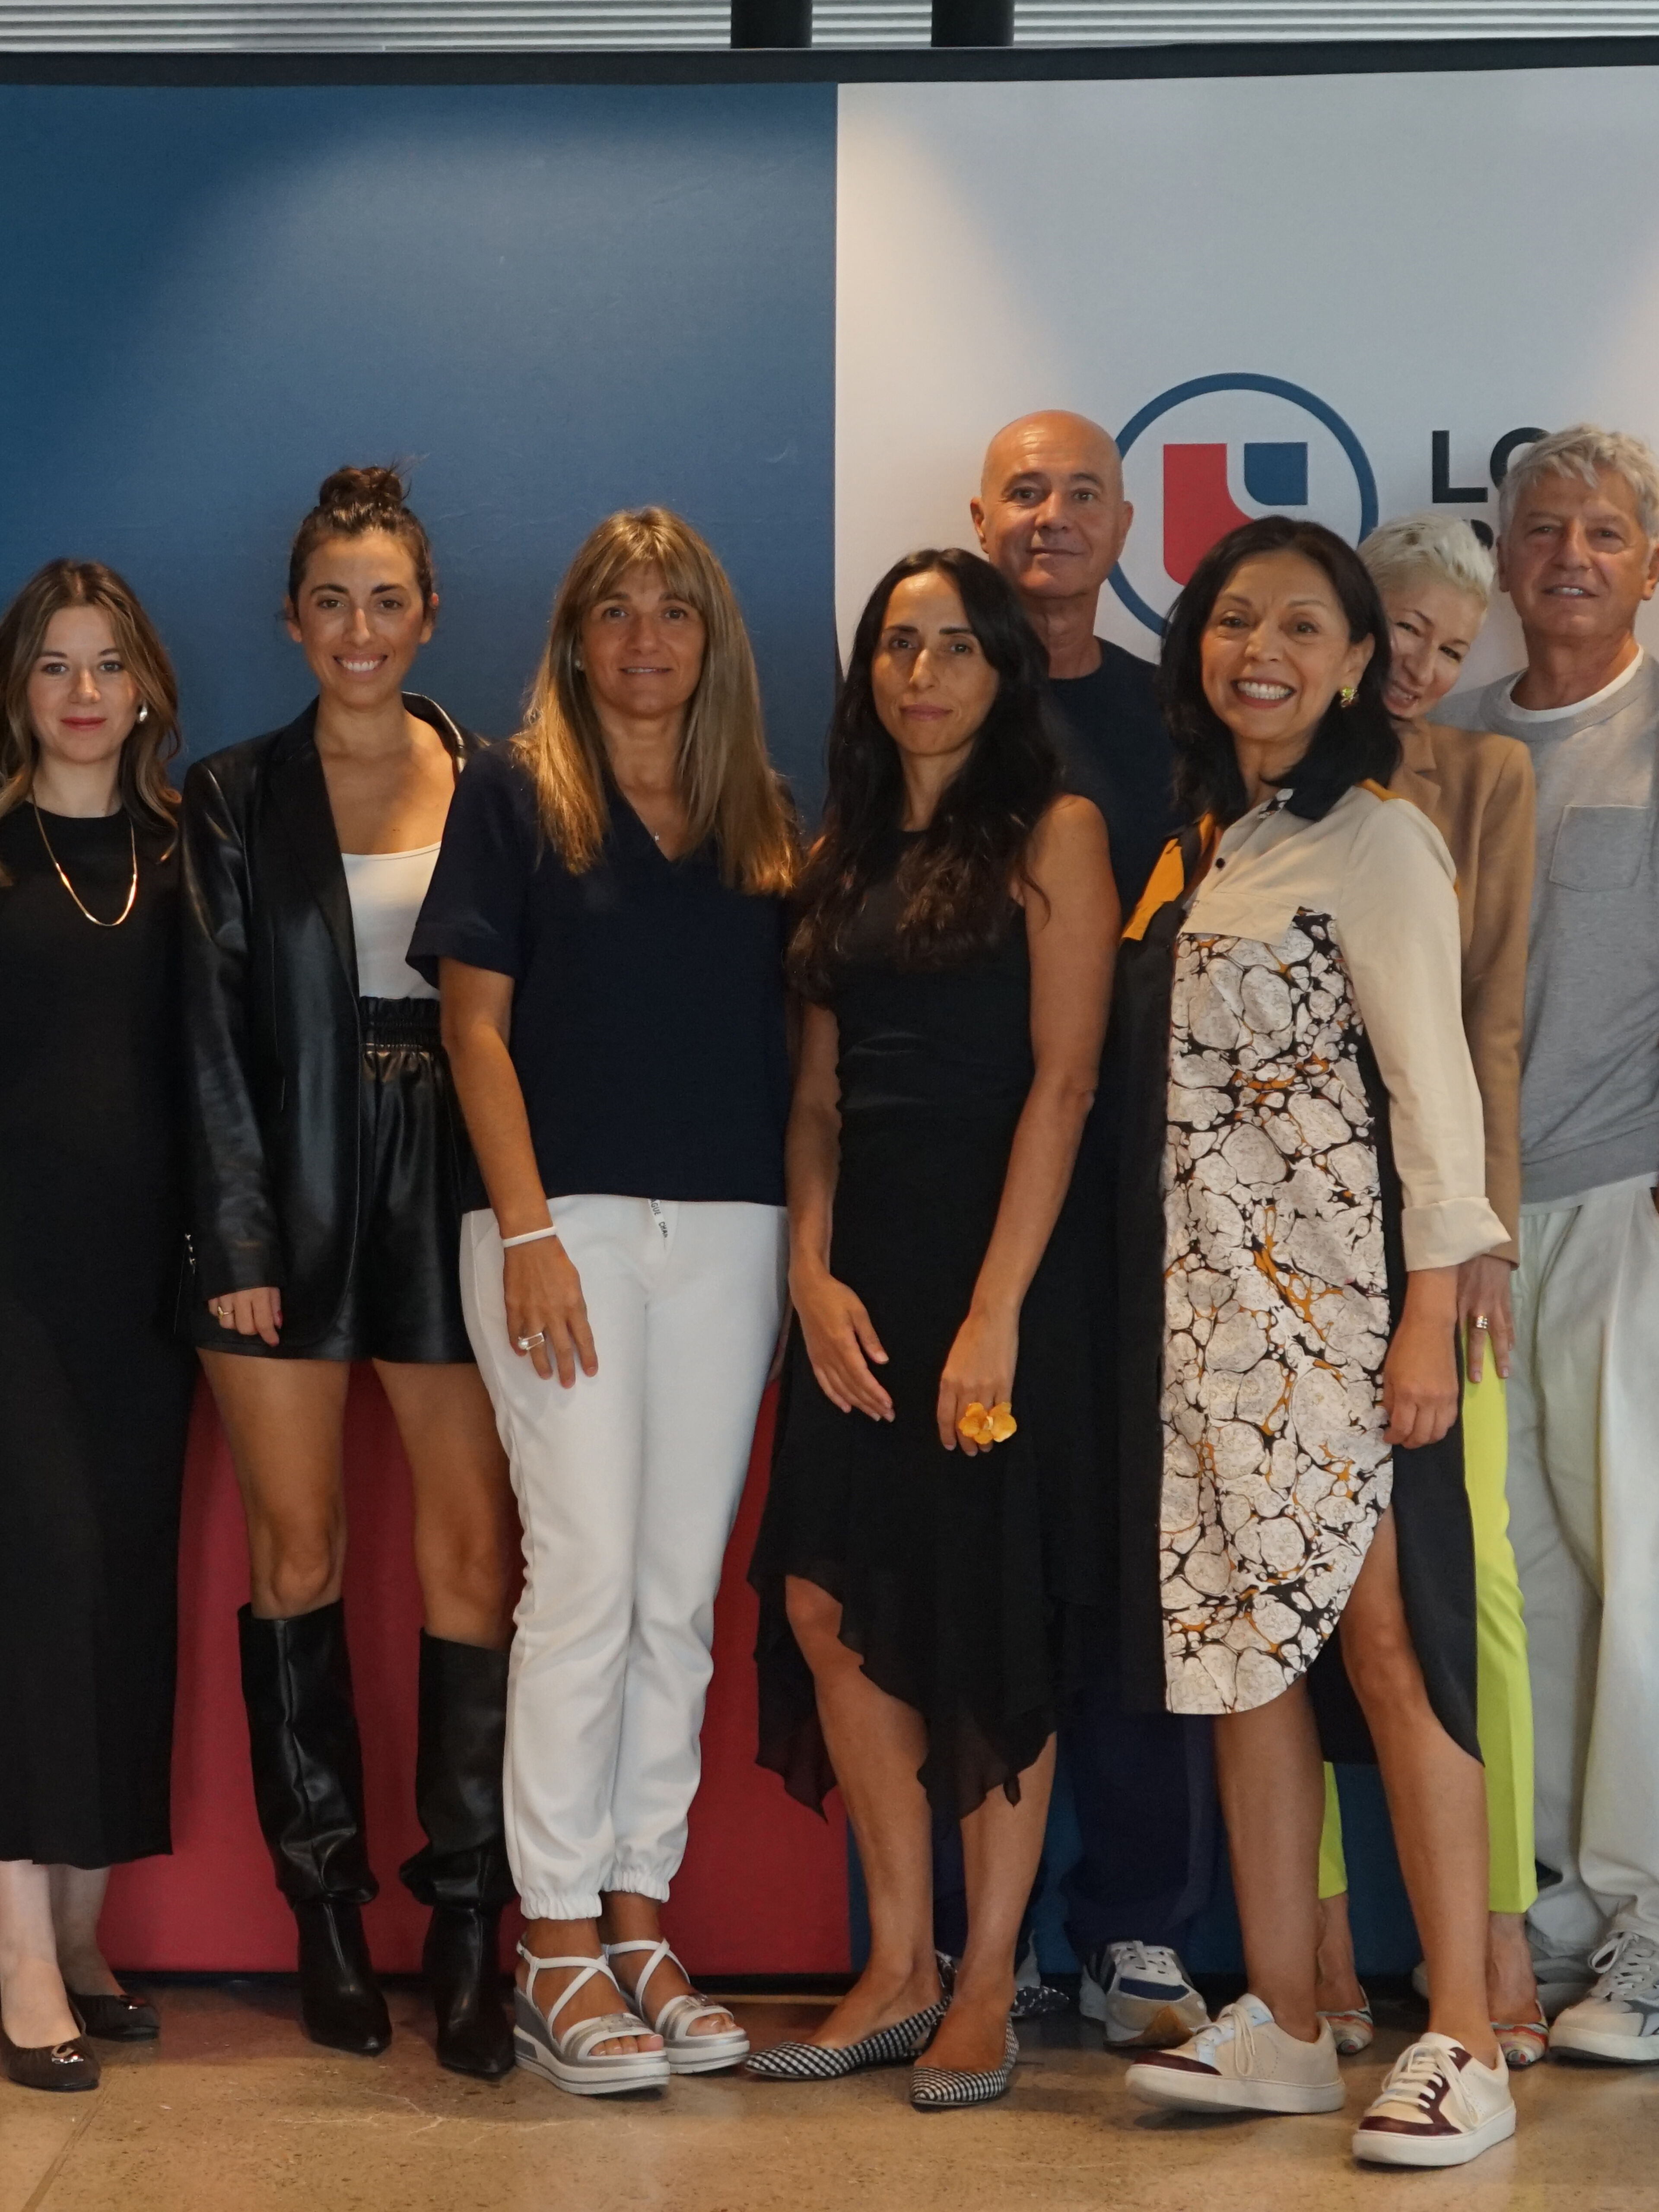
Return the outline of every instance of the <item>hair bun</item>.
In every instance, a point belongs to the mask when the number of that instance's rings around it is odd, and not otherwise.
[[[381,466],[362,467],[348,466],[335,470],[322,482],[318,496],[318,507],[328,512],[364,507],[400,513],[405,507],[406,486],[398,469]]]

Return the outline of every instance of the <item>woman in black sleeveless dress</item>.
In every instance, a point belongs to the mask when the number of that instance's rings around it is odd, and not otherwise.
[[[177,744],[174,681],[164,652],[129,587],[101,565],[56,561],[29,580],[0,627],[0,2049],[12,2080],[44,2089],[94,2087],[98,2067],[80,2032],[130,2040],[156,2033],[155,2014],[123,1994],[98,1948],[97,1923],[110,1865],[168,1850],[179,1499],[194,1364],[167,1326],[184,1249],[176,1108],[176,803],[162,765]]]
[[[750,2063],[761,2078],[821,2079],[916,2052],[939,2028],[914,2094],[921,2106],[983,2101],[1009,2083],[1015,1937],[1042,1844],[1057,1717],[1105,1580],[1092,1387],[1097,1362],[1086,1194],[1072,1178],[1101,1048],[1117,912],[1103,823],[1089,801],[1065,797],[1042,713],[1042,657],[1006,583],[974,556],[927,551],[902,561],[877,588],[860,623],[832,738],[827,828],[809,866],[793,962],[808,1004],[788,1157],[794,1326],[770,1494],[750,1576],[761,1595],[761,1757],[810,1805],[840,1783],[869,1885],[872,1946],[866,1972],[811,2042],[775,2048]],[[969,1889],[969,1940],[945,2024],[931,1936],[930,1806],[961,1820]]]

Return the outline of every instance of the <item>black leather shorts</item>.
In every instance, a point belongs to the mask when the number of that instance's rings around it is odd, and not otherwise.
[[[322,1338],[270,1347],[262,1339],[219,1328],[204,1305],[191,1316],[191,1335],[198,1347],[255,1357],[442,1364],[472,1361],[459,1293],[459,1230],[469,1152],[463,1121],[440,1035],[437,1000],[362,999],[363,1146],[356,1258],[341,1309]]]

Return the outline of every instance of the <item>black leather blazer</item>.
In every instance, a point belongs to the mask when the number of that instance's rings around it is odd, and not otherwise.
[[[298,1348],[325,1335],[343,1302],[355,1261],[362,1150],[361,1036],[355,941],[346,879],[315,738],[316,702],[283,729],[210,755],[188,770],[182,807],[182,952],[185,1071],[190,1133],[191,1261],[182,1296],[195,1301],[269,1284],[282,1289],[284,1347]],[[405,708],[436,729],[459,765],[481,744],[428,698],[404,694]]]

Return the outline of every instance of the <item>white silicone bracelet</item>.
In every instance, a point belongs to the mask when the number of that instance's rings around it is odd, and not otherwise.
[[[556,1224],[502,1239],[502,1249],[505,1249],[558,1237],[559,1232]]]

